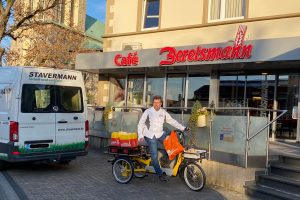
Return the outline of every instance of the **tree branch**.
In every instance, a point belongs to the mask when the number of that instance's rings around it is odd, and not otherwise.
[[[59,1],[60,0],[54,0],[51,4],[49,3],[51,5],[47,5],[44,9],[42,6],[40,6],[35,10],[29,14],[25,16],[13,26],[11,28],[8,32],[9,33],[11,33],[17,30],[22,26],[23,26],[25,22],[35,17],[37,14],[42,13],[53,8],[57,5],[58,5]],[[27,24],[27,26],[29,25],[31,24]]]

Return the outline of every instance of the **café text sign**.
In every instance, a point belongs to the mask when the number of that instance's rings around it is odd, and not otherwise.
[[[207,48],[200,46],[192,49],[188,49],[178,50],[173,47],[165,47],[160,50],[160,55],[165,55],[165,58],[160,62],[160,66],[167,65],[172,65],[176,63],[195,62],[211,61],[222,60],[248,59],[252,56],[251,55],[253,47],[252,44],[244,45],[244,40],[247,28],[248,27],[240,24],[233,46],[217,47]]]
[[[126,55],[125,56],[121,54],[117,54],[114,59],[115,65],[118,66],[135,66],[139,64],[139,58],[137,52],[133,52],[135,53],[129,53]]]
[[[160,62],[160,65],[172,65],[176,63],[183,63],[187,61],[190,62],[214,61],[219,60],[226,60],[243,59],[247,59],[251,57],[251,54],[253,46],[250,44],[251,45],[237,46],[227,46],[223,48],[222,47],[210,48],[204,48],[200,46],[194,49],[178,50],[177,50],[173,47],[165,47],[160,50],[160,55],[164,54],[166,55],[165,59]]]

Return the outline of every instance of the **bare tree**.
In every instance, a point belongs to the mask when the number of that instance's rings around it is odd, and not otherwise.
[[[84,37],[81,33],[75,30],[55,24],[51,24],[47,25],[36,25],[31,28],[30,31],[24,32],[21,37],[28,41],[27,45],[20,50],[26,52],[22,60],[18,55],[19,49],[12,49],[8,54],[8,58],[9,62],[15,65],[25,65],[40,66],[58,68],[73,68],[76,54],[80,51],[80,48],[83,41]]]
[[[28,5],[22,0],[1,0],[0,3],[0,60],[0,67],[2,63],[2,58],[5,52],[5,48],[1,45],[2,41],[6,38],[11,38],[15,40],[21,36],[23,32],[27,30],[32,27],[32,25],[42,24],[46,24],[48,22],[40,21],[37,17],[38,15],[49,11],[57,6],[61,1],[57,0],[50,0],[44,1],[40,0],[35,7]]]

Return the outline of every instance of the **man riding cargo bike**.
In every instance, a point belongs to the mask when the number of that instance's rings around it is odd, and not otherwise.
[[[156,173],[161,181],[168,181],[170,176],[177,176],[179,173],[184,179],[189,188],[195,191],[199,191],[204,187],[206,179],[205,173],[198,163],[201,160],[206,157],[206,150],[184,149],[178,141],[177,134],[179,135],[180,141],[184,146],[184,133],[189,131],[189,128],[183,126],[175,120],[162,108],[162,98],[159,96],[154,96],[153,101],[153,106],[145,111],[139,121],[138,128],[138,138],[140,144],[146,141],[148,147],[142,146],[135,148],[126,148],[110,146],[108,148],[108,153],[113,155],[116,157],[112,160],[113,166],[113,174],[118,183],[127,183],[132,179],[133,175],[138,178],[142,178],[146,176],[146,173]],[[176,131],[172,131],[170,135],[163,131],[163,125],[165,122],[173,126],[179,130]],[[159,163],[158,158],[158,142],[171,149],[160,151],[162,155]],[[174,159],[174,162],[170,162],[169,158]]]

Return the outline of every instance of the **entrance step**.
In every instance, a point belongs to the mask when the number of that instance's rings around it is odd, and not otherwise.
[[[257,178],[257,182],[259,185],[263,185],[272,188],[276,188],[285,191],[289,193],[292,193],[300,196],[300,181],[280,176],[270,174],[268,175],[259,175]]]
[[[300,158],[287,156],[279,156],[279,158],[280,162],[285,163],[291,165],[293,165],[300,166]]]
[[[279,190],[278,189],[262,185],[257,185],[254,180],[250,182],[246,182],[245,186],[247,195],[261,199],[274,200],[300,200],[300,196],[295,194],[289,193],[285,191]]]
[[[271,161],[269,164],[268,174],[257,173],[255,181],[250,181],[245,183],[246,194],[257,198],[264,199],[272,200],[283,199],[287,199],[300,200],[300,158],[291,156],[279,156],[279,159],[276,161]]]
[[[295,165],[291,165],[284,163],[271,163],[269,172],[272,174],[274,174],[280,176],[296,179],[296,180],[300,180],[300,167]]]

